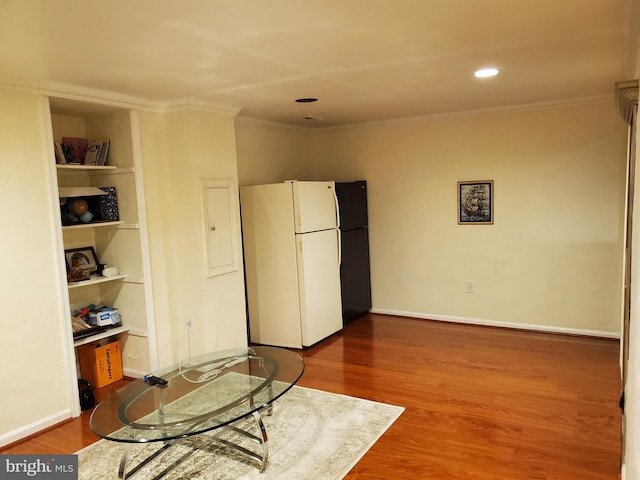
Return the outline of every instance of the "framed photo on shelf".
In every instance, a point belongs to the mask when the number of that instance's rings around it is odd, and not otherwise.
[[[67,270],[68,273],[81,273],[82,277],[86,277],[97,272],[99,262],[95,250],[92,246],[78,248],[65,250],[65,255]]]
[[[462,181],[457,183],[458,187],[457,198],[458,196],[458,224],[481,225],[494,224],[494,185],[493,180],[485,180],[483,181]]]

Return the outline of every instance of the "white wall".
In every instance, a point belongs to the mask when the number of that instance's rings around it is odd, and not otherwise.
[[[287,180],[313,180],[312,142],[313,132],[307,129],[291,127],[280,127],[265,125],[237,117],[235,126],[236,134],[238,169],[238,179],[240,185],[251,185],[277,183]]]
[[[57,205],[53,205],[49,171],[53,168],[45,113],[45,99],[35,94],[0,88],[0,201],[3,223],[0,238],[0,264],[2,268],[0,279],[0,303],[2,310],[0,325],[0,445],[6,444],[47,425],[55,423],[71,415],[71,392],[68,386],[69,368],[76,368],[65,359],[64,348],[67,338],[69,315],[63,315],[60,295],[62,278],[57,267],[63,253],[56,247],[56,225]]]
[[[421,317],[619,336],[626,130],[610,101],[487,115],[411,120],[317,132],[312,135],[236,121],[239,184],[273,183],[289,178],[350,180],[367,179],[369,187],[369,203],[373,306],[378,311]],[[456,196],[457,181],[493,179],[495,183],[495,224],[490,226],[462,226],[457,224]],[[313,171],[300,166],[299,155],[313,157]],[[477,293],[465,293],[465,280],[474,280]]]
[[[625,125],[616,115],[613,101],[497,114],[400,122],[323,132],[315,136],[314,159],[317,176],[345,180],[361,178],[368,180],[373,307],[376,311],[450,320],[543,327],[551,330],[595,332],[614,336],[619,333],[621,282],[622,228],[625,164]],[[457,181],[490,180],[495,182],[495,225],[457,225]],[[477,293],[465,293],[466,280],[474,280]]]
[[[179,357],[247,345],[244,281],[241,257],[238,271],[207,278],[207,269],[202,180],[231,180],[237,184],[236,152],[233,115],[184,110],[165,114],[141,112],[141,137],[154,292],[160,366],[175,360]],[[194,320],[195,332],[189,335],[185,324],[189,320]],[[235,251],[241,256],[241,246],[239,239]]]

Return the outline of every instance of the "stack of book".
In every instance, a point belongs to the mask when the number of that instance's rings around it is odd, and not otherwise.
[[[110,139],[106,137],[94,140],[89,144],[87,138],[63,137],[62,142],[54,142],[56,161],[57,164],[86,165],[90,165],[101,166],[108,165],[109,159],[109,155]]]
[[[109,155],[110,139],[106,137],[94,140],[90,144],[84,161],[85,165],[89,165],[104,166],[109,164]]]

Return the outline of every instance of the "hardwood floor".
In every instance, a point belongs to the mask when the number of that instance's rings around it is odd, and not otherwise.
[[[517,480],[610,480],[619,478],[620,438],[618,342],[614,340],[547,334],[419,320],[371,314],[353,323],[338,334],[301,353],[307,368],[298,385],[404,406],[406,410],[347,476],[348,480],[362,479]],[[88,430],[89,412],[81,417],[22,442],[4,449],[0,453],[72,453],[98,439]]]

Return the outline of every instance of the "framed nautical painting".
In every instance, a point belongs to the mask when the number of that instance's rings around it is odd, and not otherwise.
[[[476,225],[481,224],[494,224],[494,185],[493,180],[485,180],[483,181],[468,181],[458,182],[458,224],[472,224]]]

